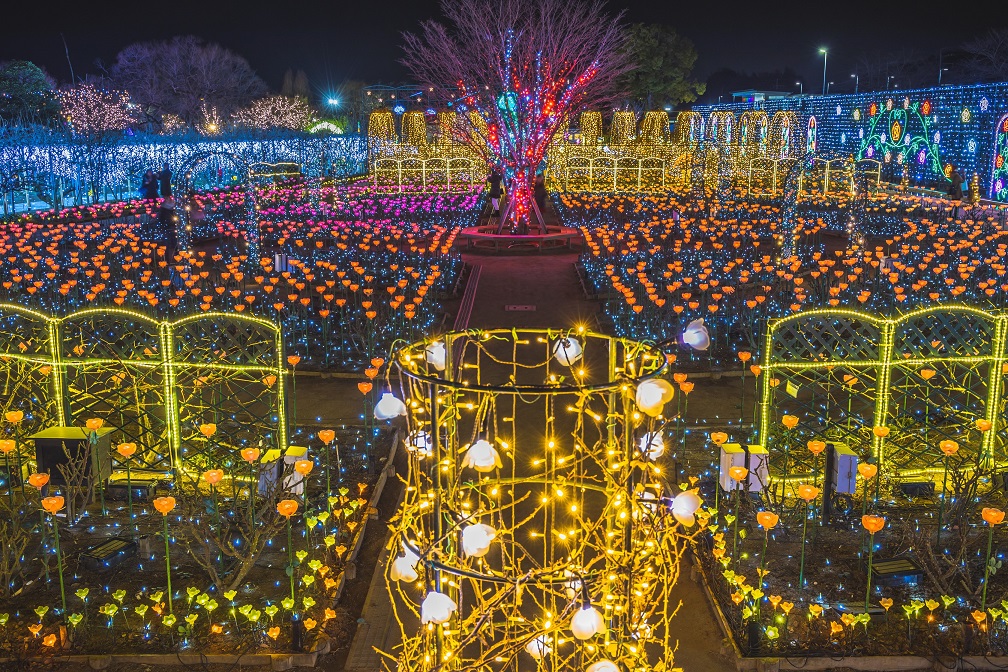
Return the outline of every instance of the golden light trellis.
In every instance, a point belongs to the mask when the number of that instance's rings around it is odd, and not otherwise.
[[[695,526],[689,527],[700,501],[689,486],[671,483],[662,466],[664,417],[640,412],[634,401],[638,385],[664,371],[665,355],[653,346],[576,329],[568,332],[525,329],[454,333],[408,346],[394,356],[409,413],[410,459],[406,498],[395,524],[395,556],[386,568],[389,590],[404,642],[390,657],[398,669],[517,670],[539,663],[546,668],[601,671],[614,669],[661,670],[671,666],[675,643],[670,622],[677,609],[668,596],[678,577],[680,559]],[[696,504],[685,518],[676,507],[687,500]]]

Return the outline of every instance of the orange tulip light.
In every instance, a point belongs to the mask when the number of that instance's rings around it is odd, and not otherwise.
[[[956,441],[950,440],[944,440],[939,443],[939,447],[941,451],[945,456],[950,457],[956,454],[959,449],[959,445]]]
[[[739,466],[731,466],[728,471],[730,477],[735,481],[740,483],[745,480],[749,470],[745,467]]]
[[[261,453],[260,449],[252,447],[254,448],[246,448],[240,451],[241,456],[245,461],[249,463],[253,463],[259,459]]]
[[[996,508],[986,507],[982,509],[982,518],[989,526],[995,526],[1002,523],[1005,518],[1005,512]]]
[[[34,473],[29,476],[28,481],[30,485],[40,490],[48,483],[50,478],[49,473]]]
[[[220,469],[211,469],[203,472],[202,477],[206,482],[212,486],[216,486],[224,477],[224,472]]]
[[[155,498],[153,502],[154,508],[165,516],[166,516],[175,508],[176,502],[175,498],[170,496],[161,497]]]
[[[295,471],[303,476],[307,476],[311,471],[314,465],[314,463],[310,460],[299,460],[294,463],[294,467]]]
[[[975,423],[976,428],[981,432],[985,432],[989,431],[992,427],[992,422],[988,420],[984,419],[978,419]]]
[[[0,441],[0,453],[6,455],[11,452],[15,449],[16,445],[15,441],[10,439],[4,439]]]
[[[299,363],[301,361],[301,357],[297,355],[288,355],[287,360],[288,364],[292,367],[296,367]]]
[[[789,430],[793,430],[797,425],[800,419],[796,416],[790,415],[784,415],[781,420],[782,424]]]
[[[277,510],[279,514],[288,519],[296,513],[298,509],[298,503],[296,500],[288,499],[277,502]]]
[[[127,443],[121,443],[117,445],[116,450],[124,459],[128,459],[135,454],[137,447],[135,443],[125,442]]]
[[[858,466],[858,472],[863,478],[867,480],[872,478],[876,476],[878,469],[877,465],[873,464],[865,463],[860,463]]]
[[[926,381],[931,379],[936,373],[936,370],[926,368],[921,370],[919,373],[922,379]]]
[[[754,364],[749,367],[749,368],[753,375],[757,377],[761,375],[762,371],[762,367],[758,365]]]
[[[872,428],[873,435],[879,438],[884,438],[888,436],[890,432],[890,428],[885,426],[876,426]]]
[[[65,503],[64,497],[60,496],[50,496],[42,499],[42,508],[52,515],[54,515],[64,507]]]
[[[214,423],[204,423],[199,426],[199,430],[202,435],[208,439],[216,433],[217,429],[217,425]]]
[[[775,513],[767,511],[762,511],[757,513],[757,521],[759,525],[768,531],[774,528],[779,521],[779,516]]]
[[[6,412],[4,416],[7,422],[14,424],[20,423],[23,419],[24,415],[23,411],[17,410]]]
[[[359,390],[363,395],[367,395],[371,391],[373,387],[372,383],[368,381],[360,382],[357,384]]]
[[[805,484],[800,484],[797,489],[798,496],[807,503],[811,502],[817,498],[820,492],[819,488],[813,485]]]
[[[985,564],[985,575],[981,610],[986,612],[986,595],[990,572],[993,531],[995,526],[1002,523],[1005,518],[1005,512],[999,509],[990,507],[986,507],[982,509],[982,518],[988,525],[988,541],[987,554]]]
[[[318,431],[318,436],[321,441],[326,444],[330,443],[334,440],[335,436],[335,431],[330,429],[326,429]]]
[[[817,440],[811,440],[807,442],[807,446],[809,450],[813,455],[817,456],[825,450],[826,446],[825,442]]]
[[[723,445],[729,439],[727,433],[721,432],[712,432],[710,435],[710,439],[712,443],[719,446]]]
[[[101,429],[104,425],[104,420],[99,418],[90,418],[85,421],[85,427],[92,433],[96,432]]]
[[[867,613],[870,603],[870,599],[872,583],[872,573],[874,542],[874,534],[880,531],[884,528],[886,522],[884,516],[872,515],[862,515],[862,524],[865,530],[867,530],[870,536],[867,580],[867,584],[865,598],[865,613]]]
[[[747,351],[739,351],[738,356],[739,360],[744,364],[750,360],[752,356],[752,353]]]
[[[167,590],[169,614],[171,614],[173,608],[171,582],[171,567],[170,558],[168,520],[167,515],[175,508],[176,502],[174,497],[170,496],[156,497],[153,501],[153,507],[163,515],[163,528],[165,547],[165,557],[167,577]]]

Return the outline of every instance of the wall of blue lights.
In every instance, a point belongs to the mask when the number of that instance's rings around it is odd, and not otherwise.
[[[713,110],[727,110],[739,115],[744,111],[756,108],[765,110],[770,118],[776,111],[794,111],[800,119],[799,128],[803,134],[813,116],[819,152],[825,155],[853,155],[856,159],[873,158],[882,162],[884,178],[899,182],[905,171],[911,183],[946,190],[952,165],[957,167],[968,183],[974,172],[980,177],[980,196],[1008,202],[1008,83],[989,84],[820,96],[795,96],[756,103],[737,103],[694,106],[694,110],[708,117]]]

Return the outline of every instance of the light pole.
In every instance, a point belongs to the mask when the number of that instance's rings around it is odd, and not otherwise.
[[[800,95],[803,95],[803,83],[800,81],[796,81],[795,85],[799,85],[800,89]]]
[[[938,83],[939,87],[941,85],[942,75],[943,72],[948,71],[948,68],[941,68],[939,69],[938,78]]]
[[[888,91],[889,89],[889,85],[891,81],[891,80],[895,78],[896,77],[892,75],[888,75],[887,78],[886,90]]]
[[[827,85],[826,91],[827,95],[829,93],[829,89],[834,83],[833,81],[829,81]]]
[[[827,62],[828,50],[825,48],[820,48],[819,52],[823,54],[824,59],[823,80],[823,95],[826,96],[827,86]]]
[[[855,92],[853,93],[857,94],[858,93],[859,83],[859,77],[857,73],[855,73],[850,75],[852,76],[850,77],[855,78]]]

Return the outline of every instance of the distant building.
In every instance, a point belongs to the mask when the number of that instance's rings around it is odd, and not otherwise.
[[[791,96],[795,95],[789,92],[750,89],[748,90],[735,91],[731,93],[733,102],[739,102],[755,104],[770,100],[793,97]]]

